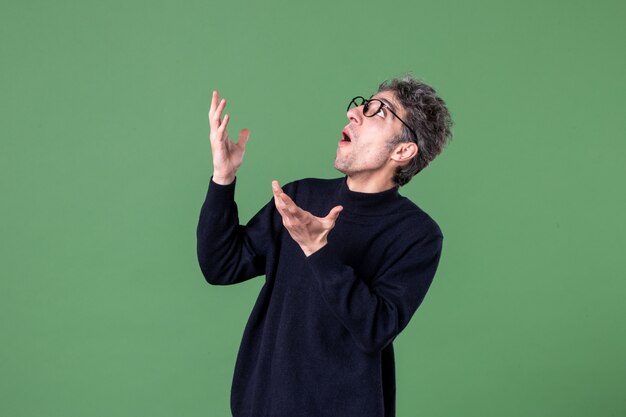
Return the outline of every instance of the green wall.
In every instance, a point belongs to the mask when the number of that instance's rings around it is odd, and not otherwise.
[[[455,122],[454,138],[445,152],[401,191],[436,218],[446,238],[438,274],[423,305],[397,340],[398,417],[626,416],[625,192],[625,5],[616,1],[347,2],[81,1],[1,1],[0,6],[0,335],[0,415],[9,417],[44,416],[228,416],[231,375],[242,331],[264,279],[259,278],[237,286],[217,287],[205,284],[196,260],[195,229],[211,171],[207,116],[211,90],[218,89],[229,101],[231,135],[248,126],[252,134],[236,190],[242,220],[248,220],[271,196],[270,180],[339,176],[331,166],[350,97],[371,94],[380,81],[409,72],[433,85],[448,103]]]

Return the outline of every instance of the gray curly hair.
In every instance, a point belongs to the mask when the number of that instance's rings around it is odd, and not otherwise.
[[[393,180],[397,185],[402,186],[409,182],[411,178],[427,166],[445,148],[452,137],[451,129],[453,124],[450,114],[443,99],[438,96],[434,88],[415,78],[408,74],[401,79],[394,78],[390,81],[385,81],[379,85],[378,92],[389,91],[393,92],[396,98],[406,111],[405,122],[414,129],[417,134],[418,154],[406,164],[397,168]],[[415,141],[414,135],[407,127],[403,125],[402,133],[388,144],[391,150],[401,142]]]

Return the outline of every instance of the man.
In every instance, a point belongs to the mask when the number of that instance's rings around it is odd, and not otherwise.
[[[214,91],[209,112],[210,134],[214,171],[200,215],[197,231],[199,264],[207,282],[217,285],[231,285],[265,274],[266,279],[245,329],[236,363],[231,395],[231,409],[234,417],[294,417],[298,416],[359,417],[395,417],[395,367],[392,341],[406,326],[427,292],[440,260],[443,236],[436,222],[416,205],[399,194],[398,190],[440,153],[450,139],[452,122],[444,102],[430,86],[408,77],[381,84],[377,93],[369,99],[358,97],[351,101],[347,111],[348,124],[343,128],[334,166],[346,177],[331,180],[305,179],[281,186],[274,180],[272,184],[273,198],[244,226],[239,224],[234,194],[236,172],[242,162],[250,131],[243,129],[236,144],[230,140],[226,130],[230,115],[221,116],[227,103]]]

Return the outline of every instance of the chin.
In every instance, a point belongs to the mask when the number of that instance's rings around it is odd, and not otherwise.
[[[346,173],[345,170],[337,160],[335,160],[334,164],[334,168],[336,169],[340,172],[345,174]]]

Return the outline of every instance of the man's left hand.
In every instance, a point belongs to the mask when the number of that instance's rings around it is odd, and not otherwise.
[[[328,234],[334,227],[336,219],[343,208],[342,206],[336,206],[330,211],[326,217],[317,217],[297,206],[291,198],[283,192],[277,181],[272,181],[272,186],[276,208],[280,214],[283,220],[283,224],[291,236],[299,245],[307,257],[316,252],[327,244],[327,238]]]

